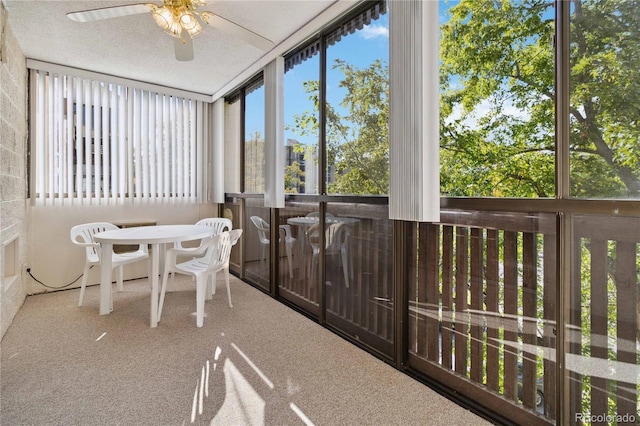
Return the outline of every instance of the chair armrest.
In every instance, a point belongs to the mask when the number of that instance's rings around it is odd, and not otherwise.
[[[73,243],[81,247],[89,247],[100,248],[100,244],[95,242],[88,243],[86,242],[73,241]]]

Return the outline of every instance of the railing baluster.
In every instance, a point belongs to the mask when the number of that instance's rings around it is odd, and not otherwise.
[[[555,353],[556,345],[556,256],[557,245],[556,236],[551,234],[544,234],[543,260],[544,280],[543,311],[544,325],[543,344],[546,354],[543,361],[544,375],[543,390],[544,388],[544,412],[547,417],[551,419],[555,419],[556,406],[556,372],[555,357],[551,358],[551,353]]]
[[[523,234],[523,272],[522,276],[523,290],[523,335],[522,339],[524,344],[522,374],[522,397],[524,406],[532,409],[536,407],[535,398],[537,390],[536,387],[536,353],[530,349],[537,346],[537,249],[535,234],[527,232]]]
[[[443,258],[442,265],[442,328],[441,332],[442,346],[442,364],[445,368],[452,369],[452,317],[453,313],[452,292],[453,268],[453,226],[443,226],[443,233],[442,254]]]
[[[607,240],[592,240],[590,244],[591,280],[591,292],[590,311],[591,333],[590,352],[592,358],[608,359],[608,305],[607,282],[608,265]],[[591,380],[592,391],[591,396],[591,413],[599,413],[603,414],[608,412],[607,379],[595,376]]]
[[[467,377],[468,353],[468,311],[469,307],[468,302],[468,264],[469,260],[468,239],[468,228],[464,227],[456,227],[456,246],[455,251],[456,261],[455,292],[455,368],[456,372]]]
[[[487,379],[486,384],[491,390],[498,391],[499,387],[499,330],[499,307],[498,303],[499,297],[499,271],[498,230],[487,230],[486,279],[486,309],[488,317],[487,332],[487,344],[486,359]]]
[[[478,383],[482,383],[484,351],[483,332],[484,324],[482,323],[484,316],[480,314],[482,308],[484,295],[483,286],[483,233],[481,229],[477,228],[472,228],[471,233],[471,251],[470,255],[471,265],[471,277],[470,281],[471,287],[471,302],[472,314],[470,315],[471,321],[471,362],[470,379]]]
[[[503,318],[504,334],[504,395],[510,399],[517,400],[517,353],[518,331],[519,325],[517,319],[518,287],[517,233],[509,231],[504,231],[504,311],[505,317]]]
[[[636,256],[636,242],[618,241],[616,249],[616,269],[615,276],[617,296],[617,325],[616,360],[621,363],[625,363],[636,366],[637,362],[637,342],[636,338],[637,326],[637,310],[636,306],[638,294]],[[637,415],[638,391],[636,385],[626,382],[618,381],[616,393],[617,401],[617,413],[621,415],[628,414]]]
[[[439,226],[431,224],[424,226],[426,233],[426,237],[420,239],[426,242],[426,278],[425,282],[426,288],[426,301],[427,317],[426,321],[427,348],[427,355],[429,360],[436,362],[439,360],[439,321],[438,317],[439,301],[439,255],[440,251],[439,240]]]

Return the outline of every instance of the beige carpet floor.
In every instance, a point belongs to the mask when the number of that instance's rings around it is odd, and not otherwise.
[[[218,281],[218,293],[206,305],[207,317],[203,328],[195,328],[195,292],[189,277],[178,278],[167,294],[162,319],[157,328],[149,328],[149,293],[147,280],[128,281],[123,292],[114,294],[114,312],[104,316],[98,315],[99,287],[87,288],[84,307],[77,308],[78,289],[28,297],[0,344],[0,422],[2,426],[25,425],[433,425],[479,425],[487,422],[423,385],[250,286],[232,277],[233,308],[228,308],[223,281]]]

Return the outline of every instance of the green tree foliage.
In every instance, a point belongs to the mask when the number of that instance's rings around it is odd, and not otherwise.
[[[334,167],[335,179],[328,183],[328,192],[342,194],[387,194],[389,182],[388,147],[388,67],[383,61],[377,60],[367,67],[360,69],[342,60],[337,59],[332,67],[344,76],[339,85],[346,89],[347,93],[339,105],[326,104],[326,122],[327,162]],[[319,108],[318,81],[306,81],[304,88],[314,106],[312,111],[307,111],[294,116],[294,124],[290,127],[302,136],[312,135],[317,136],[319,128],[318,116]]]
[[[450,17],[441,27],[441,178],[443,194],[461,196],[549,197],[554,195],[555,122],[554,35],[554,2],[546,0],[500,1],[461,1],[449,9]],[[640,195],[640,176],[637,165],[640,157],[639,130],[637,124],[640,108],[639,91],[635,88],[640,58],[638,50],[640,16],[637,1],[585,0],[572,2],[571,29],[571,103],[570,112],[571,194],[577,197],[636,197]]]
[[[304,174],[298,161],[293,161],[291,164],[286,166],[285,169],[284,184],[286,193],[298,193],[297,189],[299,185],[303,183]]]
[[[552,2],[464,1],[450,8],[450,19],[441,26],[441,188],[444,195],[463,196],[547,197],[554,195],[554,109],[553,19],[544,19],[545,12],[553,6]]]

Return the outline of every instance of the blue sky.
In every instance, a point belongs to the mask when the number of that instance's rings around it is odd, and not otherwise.
[[[365,28],[343,37],[340,41],[327,49],[327,61],[328,65],[327,82],[327,99],[332,105],[337,106],[344,96],[345,90],[338,86],[343,74],[331,69],[337,57],[359,68],[365,68],[377,59],[381,59],[388,63],[388,14],[385,14]],[[293,115],[302,113],[307,110],[312,110],[312,105],[303,89],[303,81],[318,80],[319,72],[319,54],[294,67],[285,74],[285,125],[293,124]],[[264,91],[263,87],[248,96],[246,110],[246,130],[248,134],[253,134],[257,130],[264,134]],[[304,143],[316,143],[316,139],[308,137],[303,138],[289,130],[285,130],[285,140],[289,138],[296,139]]]

